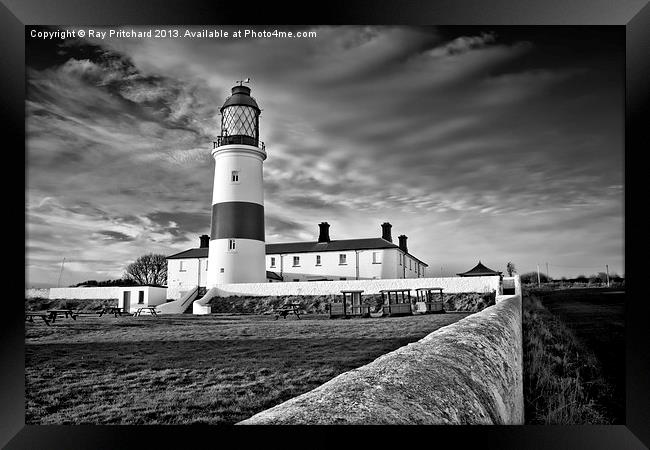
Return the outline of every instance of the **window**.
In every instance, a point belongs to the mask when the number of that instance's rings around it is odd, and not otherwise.
[[[344,254],[339,254],[339,265],[345,265],[346,263],[346,255]]]
[[[400,252],[399,257],[399,264],[401,267],[403,259],[403,256]]]
[[[345,277],[341,277],[340,280],[347,280],[347,278]]]
[[[224,268],[220,268],[220,273],[224,273]]]
[[[409,270],[412,270],[412,261],[413,260],[409,259]]]
[[[373,259],[372,263],[375,264],[381,264],[380,256],[379,252],[373,252]]]
[[[205,263],[205,269],[207,272],[208,268],[208,261],[206,258]]]
[[[182,260],[180,262],[180,267],[179,271],[181,272],[185,272],[187,268],[187,262]]]
[[[230,239],[229,242],[229,251],[231,251],[235,250],[235,241],[234,239]]]
[[[275,267],[275,257],[271,257],[270,260],[270,267]]]
[[[138,302],[138,304],[144,304],[144,291],[140,290],[142,291],[139,291]]]
[[[299,279],[293,279],[294,282],[299,282]]]
[[[231,173],[231,182],[234,183],[238,183],[239,181],[239,171],[235,171],[234,169]]]
[[[321,265],[321,255],[316,255],[316,265],[319,266]]]
[[[294,256],[293,259],[293,266],[295,267],[300,265],[300,258],[296,256]],[[298,280],[293,280],[296,281]]]

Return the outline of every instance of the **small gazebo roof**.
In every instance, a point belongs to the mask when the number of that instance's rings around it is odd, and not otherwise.
[[[473,268],[466,272],[462,273],[457,273],[457,275],[462,277],[481,276],[494,276],[498,275],[500,276],[503,272],[495,271],[483,265],[479,259],[478,264]]]

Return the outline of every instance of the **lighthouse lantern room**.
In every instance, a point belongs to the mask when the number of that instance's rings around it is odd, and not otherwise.
[[[263,183],[263,162],[266,158],[265,146],[259,139],[259,118],[261,111],[255,99],[250,96],[251,89],[239,82],[221,108],[221,134],[213,144],[212,155],[215,161],[210,242],[209,244],[207,285],[212,288],[215,284],[233,283],[266,282]]]

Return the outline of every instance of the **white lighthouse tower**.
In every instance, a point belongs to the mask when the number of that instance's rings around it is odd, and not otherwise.
[[[266,158],[265,146],[259,139],[259,117],[261,112],[255,99],[250,96],[251,89],[240,82],[232,90],[232,95],[227,98],[221,109],[221,134],[213,144],[212,155],[215,161],[210,242],[209,246],[207,284],[208,288],[225,283],[266,282],[263,183],[263,162]]]

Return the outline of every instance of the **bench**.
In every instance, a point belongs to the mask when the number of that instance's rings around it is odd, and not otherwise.
[[[157,317],[156,307],[154,306],[149,306],[145,307],[142,307],[138,308],[136,312],[132,316],[137,317],[141,315],[143,311],[148,310],[149,310],[150,315]]]
[[[301,308],[301,304],[289,304],[282,307],[275,309],[275,321],[280,317],[286,318],[288,314],[292,313],[296,315],[299,320],[300,318],[299,312]]]
[[[50,326],[49,319],[48,320],[49,315],[48,313],[36,312],[26,312],[25,315],[25,321],[28,321],[32,323],[34,322],[34,317],[39,317],[49,326]]]
[[[119,316],[118,315],[122,316],[124,314],[129,314],[124,311],[124,308],[111,306],[112,307],[105,307],[101,310],[99,312],[99,317],[100,317],[104,314],[114,314],[115,317]]]
[[[48,315],[49,313],[49,318],[53,323],[55,322],[57,317],[64,317],[66,318],[70,317],[74,320],[76,320],[78,314],[77,314],[71,309],[50,309],[52,310],[47,310]]]

